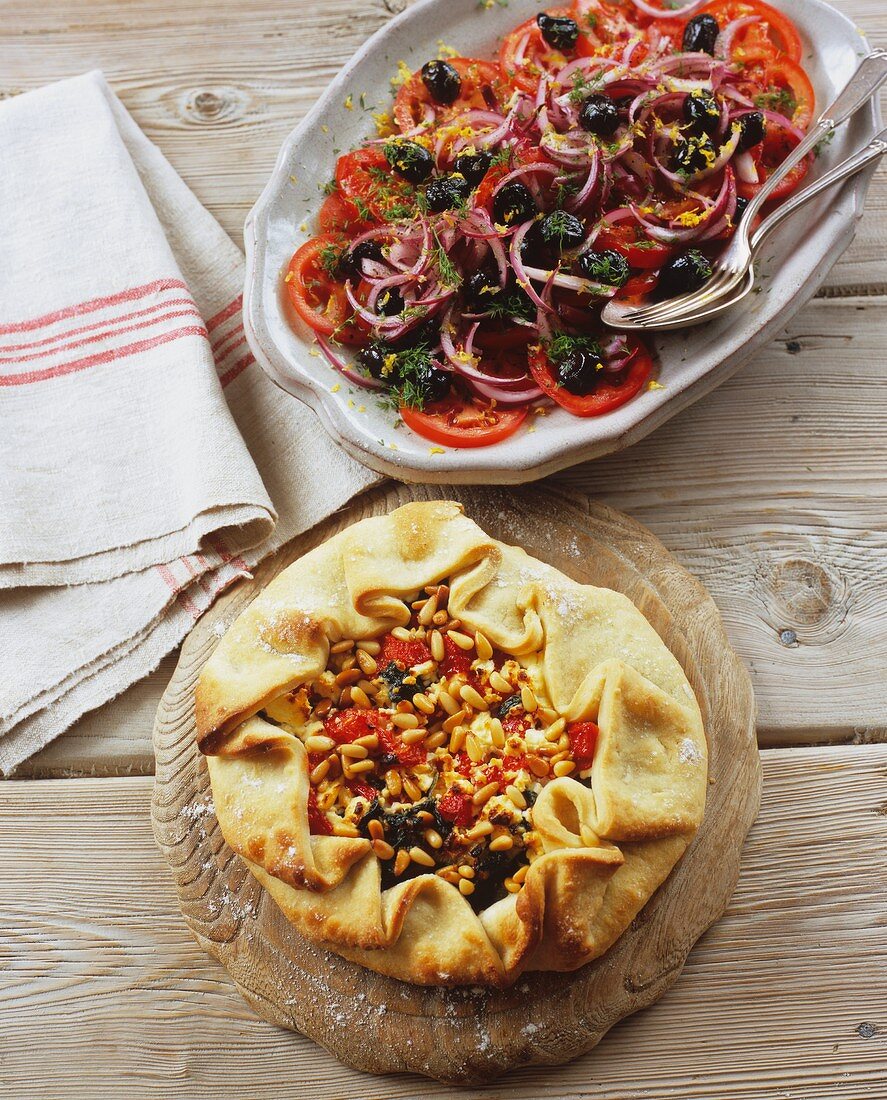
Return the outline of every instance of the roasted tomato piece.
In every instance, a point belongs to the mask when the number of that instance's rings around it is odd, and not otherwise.
[[[464,827],[470,824],[474,816],[474,812],[471,797],[455,789],[450,789],[438,803],[438,811],[442,817],[459,827]]]
[[[307,807],[309,830],[312,835],[332,835],[332,827],[326,816],[318,807],[316,797],[316,793],[313,788],[309,788],[308,794]]]
[[[592,721],[570,723],[566,730],[570,742],[572,755],[579,771],[589,768],[592,764],[596,745],[599,734],[599,727]]]
[[[399,764],[406,766],[412,766],[426,762],[427,752],[421,745],[409,745],[404,743],[399,732],[389,725],[383,728],[377,729],[381,751],[386,755],[396,757]]]
[[[334,713],[328,717],[324,723],[325,733],[338,744],[347,744],[374,733],[381,735],[390,725],[389,717],[374,709],[349,708]]]
[[[431,660],[431,652],[427,645],[420,640],[408,641],[395,638],[392,634],[387,634],[382,640],[382,648],[378,661],[379,665],[383,666],[393,661],[397,662],[407,669]]]

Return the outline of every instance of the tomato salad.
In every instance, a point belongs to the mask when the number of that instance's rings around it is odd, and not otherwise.
[[[642,0],[577,0],[572,5],[548,9],[518,26],[503,39],[497,60],[450,57],[431,60],[402,83],[378,138],[340,158],[319,218],[320,233],[295,252],[285,278],[290,301],[330,363],[353,383],[384,395],[410,429],[437,444],[466,448],[494,444],[515,432],[529,415],[552,401],[577,417],[601,416],[630,400],[653,381],[654,360],[642,341],[603,330],[599,307],[612,297],[669,297],[699,288],[710,275],[710,258],[731,235],[748,202],[789,149],[799,144],[813,115],[814,92],[800,64],[802,42],[791,20],[761,0],[695,0],[679,10],[662,10]],[[803,162],[776,188],[775,202],[797,187],[809,166]]]

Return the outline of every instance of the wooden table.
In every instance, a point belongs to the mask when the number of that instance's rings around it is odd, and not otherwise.
[[[677,985],[656,1007],[618,1026],[593,1054],[563,1069],[520,1072],[477,1096],[660,1098],[887,1098],[887,529],[887,173],[876,177],[856,241],[788,331],[730,382],[629,452],[572,470],[560,480],[622,509],[648,525],[714,595],[736,648],[751,666],[758,698],[765,778],[763,810],[748,845],[742,878],[729,913],[698,945]],[[269,1027],[250,1012],[219,967],[197,950],[175,906],[171,882],[150,834],[151,719],[175,655],[151,677],[81,722],[0,789],[0,1094],[16,1098],[176,1097],[445,1097],[458,1092],[415,1078],[374,1079],[345,1069],[304,1039]],[[359,43],[405,4],[403,0],[214,1],[113,0],[3,1],[0,5],[0,96],[101,66],[139,123],[235,239],[286,133]],[[887,45],[887,13],[876,0],[838,0],[876,44]]]

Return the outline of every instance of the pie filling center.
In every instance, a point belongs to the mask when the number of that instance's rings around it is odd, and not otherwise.
[[[331,645],[328,667],[318,678],[267,705],[264,716],[302,739],[307,753],[310,782],[308,809],[311,834],[368,838],[381,864],[383,890],[420,874],[435,873],[458,888],[477,911],[522,888],[529,864],[543,853],[532,823],[532,807],[544,784],[564,775],[588,784],[599,728],[591,721],[569,723],[550,706],[539,673],[541,653],[524,656],[524,663],[496,649],[482,633],[471,634],[447,611],[448,585],[429,585],[412,603],[410,623],[382,636],[363,640],[345,639]]]

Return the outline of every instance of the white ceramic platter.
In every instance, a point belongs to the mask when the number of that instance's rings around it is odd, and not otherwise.
[[[247,219],[244,323],[255,358],[278,385],[315,409],[324,428],[361,462],[378,471],[406,481],[477,483],[522,483],[632,444],[731,376],[758,348],[770,341],[812,295],[853,238],[874,165],[837,190],[825,194],[771,236],[759,267],[762,290],[708,325],[656,338],[662,389],[647,390],[618,410],[598,418],[578,419],[557,408],[529,420],[514,436],[489,448],[432,450],[430,443],[397,423],[394,414],[378,405],[376,396],[345,381],[295,329],[281,280],[293,251],[314,233],[323,187],[332,176],[337,155],[375,134],[371,112],[391,108],[390,79],[402,59],[412,71],[437,54],[440,41],[469,56],[493,57],[502,35],[543,7],[538,0],[512,0],[485,8],[475,0],[420,0],[365,43],[283,145],[270,181]],[[822,0],[770,0],[793,19],[805,41],[803,64],[813,83],[820,111],[846,82],[868,48],[857,27]],[[840,129],[813,166],[813,175],[823,172],[867,142],[882,126],[877,100]]]

